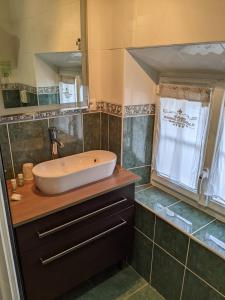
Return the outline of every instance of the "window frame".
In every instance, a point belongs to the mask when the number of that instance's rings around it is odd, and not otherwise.
[[[196,86],[202,86],[212,88],[212,91],[209,104],[209,113],[203,159],[202,168],[200,174],[203,174],[203,170],[211,170],[212,164],[215,157],[216,148],[219,142],[219,130],[221,125],[223,109],[225,109],[225,85],[223,82],[215,81],[205,81],[193,79],[190,82],[190,77],[186,81],[183,77],[177,81],[175,79],[167,78],[159,81],[162,83],[170,83],[179,85]],[[152,169],[151,174],[151,185],[158,187],[172,195],[200,209],[208,212],[208,213],[225,221],[225,206],[214,201],[209,197],[204,195],[205,188],[208,182],[208,178],[203,178],[200,186],[200,177],[198,182],[199,186],[197,194],[177,185],[162,177],[157,175],[156,170]],[[159,127],[159,99],[156,105],[156,111],[154,131],[154,141],[156,141]],[[159,143],[153,143],[152,166],[156,156],[157,144]],[[202,193],[199,191],[202,190]]]

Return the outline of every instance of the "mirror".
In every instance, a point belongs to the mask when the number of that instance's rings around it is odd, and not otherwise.
[[[30,111],[63,108],[78,108],[87,107],[88,103],[86,50],[85,43],[86,39],[85,24],[86,0],[80,0],[0,0],[0,115],[29,112]]]

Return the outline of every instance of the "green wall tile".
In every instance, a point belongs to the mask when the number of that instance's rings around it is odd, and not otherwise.
[[[186,270],[184,284],[182,299],[183,300],[221,300],[225,298],[223,297],[209,286],[207,284],[197,277],[192,273],[190,271]]]
[[[61,156],[66,156],[83,152],[83,136],[82,119],[82,115],[80,114],[78,115],[69,116],[54,118],[49,120],[49,126],[52,127],[56,127],[59,131],[58,135],[58,139],[64,144],[64,148],[59,148],[59,152]]]
[[[109,134],[108,136],[109,132],[109,115],[105,113],[101,113],[101,149],[104,150],[109,150]]]
[[[36,121],[23,122],[10,124],[9,125],[9,131],[11,142],[12,153],[13,157],[15,170],[16,174],[22,172],[22,164],[28,162],[32,162],[35,164],[51,159],[50,146],[48,131],[48,124],[47,120],[40,120]]]
[[[122,118],[117,116],[109,115],[109,151],[110,151],[114,152],[117,156],[117,163],[119,163],[120,165],[121,159],[121,138],[122,122]]]
[[[153,239],[154,232],[155,216],[152,212],[149,211],[138,203],[135,203],[135,226],[146,235],[151,239]]]
[[[136,183],[137,186],[140,185],[146,184],[150,182],[150,180],[151,168],[148,166],[144,166],[146,167],[143,167],[132,169],[130,171],[140,176],[142,178],[137,182]]]
[[[151,163],[152,142],[153,138],[154,118],[153,116],[139,116],[137,117],[132,117],[124,118],[123,125],[124,123],[123,134],[123,166],[126,168],[130,168],[137,167],[145,165],[150,165]]]
[[[188,236],[184,234],[183,233],[164,221],[157,217],[156,220],[155,238],[155,242],[172,255],[183,263],[185,263],[187,253],[188,243]]]
[[[151,188],[140,191],[135,194],[135,196],[136,200],[147,206],[153,210],[158,212],[162,210],[163,208],[168,206],[172,204],[174,204],[178,201],[180,201],[178,199],[166,193],[155,187],[151,187]]]
[[[9,139],[8,141],[7,126],[5,125],[0,125],[0,139],[1,147],[3,162],[5,173],[5,175],[7,179],[10,179],[14,177],[12,163],[10,154]]]
[[[139,232],[136,229],[135,231],[134,244],[132,260],[131,264],[136,271],[147,281],[149,281],[150,275],[151,262],[152,254],[153,243],[147,238]]]
[[[37,94],[32,93],[28,92],[27,91],[27,96],[28,102],[26,106],[37,106],[38,104]]]
[[[38,95],[39,105],[52,105],[61,103],[59,101],[59,94],[40,94]]]
[[[215,288],[219,291],[225,295],[225,263],[223,259],[212,252],[203,246],[191,239],[190,245],[187,265],[189,269],[205,280]]]
[[[211,223],[205,227],[194,234],[194,236],[206,244],[211,248],[217,252],[225,256],[225,224],[217,220],[212,223]]]
[[[212,217],[197,209],[183,202],[180,202],[160,212],[163,216],[175,225],[185,231],[189,233],[192,233],[213,220],[213,217]]]
[[[84,151],[96,150],[100,149],[100,113],[88,113],[83,115],[83,119],[84,143]]]
[[[19,90],[3,90],[2,93],[3,97],[4,107],[7,108],[21,107],[20,94]]]
[[[151,281],[152,286],[163,296],[168,300],[179,300],[180,298],[182,284],[184,271],[184,267],[178,262],[162,250],[155,244],[153,258],[153,263]]]

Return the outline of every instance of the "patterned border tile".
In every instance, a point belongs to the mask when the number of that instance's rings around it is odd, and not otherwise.
[[[122,114],[122,105],[115,104],[106,102],[101,101],[103,102],[96,102],[96,110],[100,110],[99,111],[107,113],[116,115],[121,116]]]
[[[65,109],[61,109],[44,111],[35,112],[31,113],[17,114],[12,115],[0,116],[0,124],[14,122],[18,122],[22,121],[42,119],[54,117],[58,116],[71,115],[75,114],[91,112],[91,110],[87,108],[69,108]],[[146,105],[133,105],[124,107],[124,117],[131,116],[155,114],[155,104],[148,104]],[[123,110],[121,105],[104,102],[96,102],[96,109],[92,112],[97,112],[99,111],[119,116],[122,116],[122,112]]]
[[[13,122],[17,122],[29,120],[33,120],[34,118],[33,114],[32,113],[30,114],[19,114],[4,116],[0,116],[0,124],[8,123]]]
[[[19,91],[26,90],[28,92],[36,94],[37,92],[37,88],[35,87],[24,84],[18,83],[10,83],[6,84],[1,84],[0,87],[1,90],[21,90]]]
[[[61,116],[78,114],[88,112],[90,111],[86,108],[82,109],[61,109],[55,110],[43,111],[31,113],[17,114],[5,116],[0,116],[0,124],[15,122],[18,122],[32,120],[44,119],[54,117]]]
[[[6,84],[0,84],[0,89],[3,90],[25,90],[28,92],[42,95],[43,94],[55,94],[59,93],[59,86],[38,87],[35,87],[24,84],[18,83],[8,83]]]
[[[41,95],[44,94],[55,94],[59,93],[59,86],[51,86],[47,87],[37,87],[37,93]]]
[[[124,115],[125,117],[128,116],[147,115],[154,115],[155,113],[155,104],[145,104],[141,105],[129,105],[124,107]]]

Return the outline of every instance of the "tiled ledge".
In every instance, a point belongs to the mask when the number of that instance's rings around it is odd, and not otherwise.
[[[152,186],[139,187],[136,193],[136,219],[135,223],[136,235],[139,234],[139,244],[142,238],[144,244],[149,243],[153,245],[150,275],[150,283],[167,299],[173,299],[172,293],[169,286],[173,285],[177,287],[176,297],[180,299],[225,299],[225,224],[219,221],[203,212]],[[177,268],[180,270],[180,276],[171,275]],[[165,260],[161,267],[156,265],[161,261]],[[145,251],[136,249],[135,251],[143,251],[142,256]],[[142,274],[144,264],[140,269]],[[168,284],[164,282],[168,279]]]
[[[136,192],[136,202],[137,202],[146,208],[149,209],[157,215],[164,219],[172,225],[176,227],[186,234],[187,234],[201,242],[205,246],[217,254],[221,256],[225,259],[225,224],[205,213],[164,192],[159,189],[152,186],[145,186],[142,190],[141,186]]]

